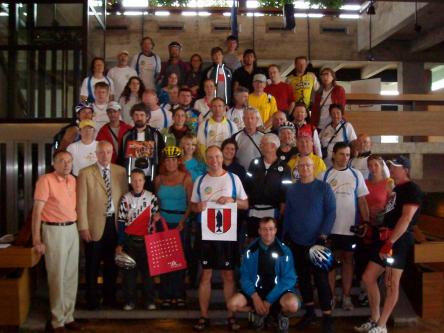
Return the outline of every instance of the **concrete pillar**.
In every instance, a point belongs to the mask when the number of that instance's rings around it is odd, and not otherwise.
[[[423,154],[419,153],[411,153],[410,156],[411,167],[410,176],[412,179],[419,180],[423,179]]]
[[[430,75],[429,71],[425,70],[423,62],[403,62],[398,65],[397,75],[398,77],[398,91],[402,94],[427,94],[430,90]]]
[[[398,65],[397,75],[398,77],[398,90],[400,94],[426,94],[430,92],[431,86],[431,75],[430,71],[426,70],[423,62],[403,62]],[[404,142],[427,142],[429,138],[425,137],[404,137]],[[409,111],[407,110],[420,111],[425,111],[428,109],[425,107],[418,108],[414,104],[413,107],[405,106],[400,110]]]

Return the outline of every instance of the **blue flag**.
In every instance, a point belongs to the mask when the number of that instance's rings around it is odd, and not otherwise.
[[[237,13],[237,8],[236,4],[237,0],[233,0],[232,4],[231,13],[231,20],[230,18],[231,26],[231,34],[236,37],[238,37],[238,32]]]

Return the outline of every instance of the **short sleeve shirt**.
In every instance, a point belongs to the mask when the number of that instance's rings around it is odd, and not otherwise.
[[[233,189],[233,183],[231,177],[228,172],[220,176],[214,177],[207,174],[199,177],[194,184],[191,200],[191,202],[196,203],[203,201],[210,201],[214,202],[218,200],[222,196],[228,197],[232,197]],[[234,179],[234,183],[236,188],[236,199],[247,200],[247,195],[240,180],[238,176],[232,173]],[[201,182],[200,179],[201,177],[204,177]],[[198,191],[198,185],[199,187],[200,197]]]
[[[77,221],[76,206],[76,182],[74,176],[68,175],[66,178],[58,176],[54,171],[53,173],[46,174],[40,177],[36,183],[34,195],[34,200],[45,202],[41,217],[43,221],[56,223],[59,222]]]
[[[114,84],[112,80],[108,77],[104,76],[104,77],[99,79],[92,76],[91,79],[88,75],[83,81],[81,86],[80,95],[83,96],[88,96],[88,91],[89,91],[88,87],[90,86],[92,94],[94,95],[94,87],[96,83],[100,82],[104,82],[110,86],[109,94],[114,96]]]
[[[331,168],[325,173],[319,174],[318,179],[326,181],[331,187],[335,195],[336,201],[336,218],[331,232],[332,234],[347,235],[355,235],[350,230],[350,226],[354,225],[357,221],[358,211],[357,199],[361,197],[366,196],[369,192],[362,174],[357,170],[351,168],[347,168],[343,170],[338,170]]]
[[[393,192],[385,208],[384,219],[384,224],[391,229],[393,229],[402,215],[404,205],[410,205],[421,206],[423,198],[423,194],[418,185],[410,181],[405,183],[398,185],[393,189]],[[416,224],[421,210],[418,209],[410,222],[409,227]]]

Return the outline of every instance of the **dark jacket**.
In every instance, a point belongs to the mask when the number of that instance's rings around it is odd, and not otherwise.
[[[216,88],[217,86],[218,80],[218,72],[219,68],[222,68],[224,74],[225,80],[225,100],[226,104],[230,104],[231,103],[232,95],[232,73],[230,69],[224,64],[220,65],[214,64],[212,66],[205,71],[204,79],[209,78],[213,80],[216,84]],[[218,96],[216,97],[220,97],[222,96]],[[217,92],[217,87],[216,89]]]
[[[152,175],[155,176],[155,172],[159,164],[162,152],[165,145],[162,135],[158,130],[148,125],[146,126],[145,133],[145,140],[155,142],[153,154],[152,158],[150,158],[151,165],[153,166],[153,170]],[[128,142],[137,140],[137,130],[135,127],[123,134],[122,142],[118,156],[117,163],[124,167],[127,171],[128,174],[130,174],[131,170],[129,170],[130,166],[130,159],[126,157],[126,153]]]
[[[266,171],[263,158],[257,158],[252,160],[248,169],[247,175],[245,183],[245,187],[248,197],[250,206],[252,208],[256,205],[268,205],[274,208],[279,208],[280,203],[285,203],[286,190],[291,183],[291,172],[286,162],[277,159]]]

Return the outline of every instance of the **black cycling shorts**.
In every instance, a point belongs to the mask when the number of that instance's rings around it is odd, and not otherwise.
[[[379,255],[379,251],[384,244],[383,240],[375,243],[370,260],[371,261],[383,267],[390,267],[403,270],[404,269],[411,254],[412,248],[414,244],[414,237],[412,232],[407,231],[406,233],[393,244],[392,251],[392,257],[395,261],[391,264],[388,264],[386,261],[381,259]]]

